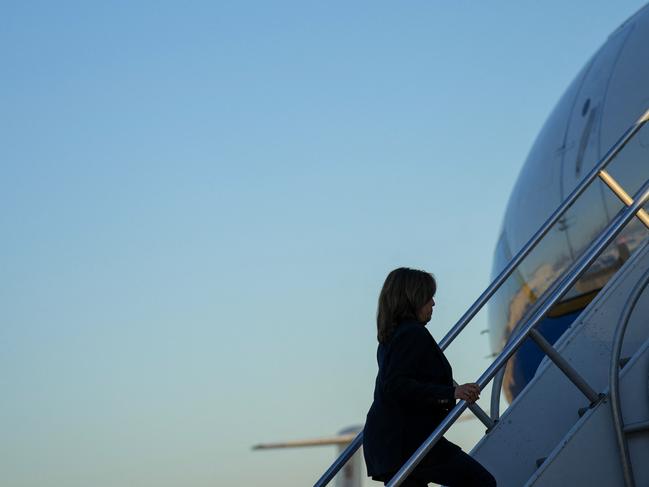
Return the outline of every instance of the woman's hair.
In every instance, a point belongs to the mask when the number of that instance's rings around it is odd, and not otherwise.
[[[377,323],[377,338],[380,343],[387,342],[400,322],[407,319],[416,320],[418,310],[432,298],[436,291],[436,283],[434,277],[429,273],[419,270],[402,267],[394,270],[389,273],[384,283],[378,300]]]

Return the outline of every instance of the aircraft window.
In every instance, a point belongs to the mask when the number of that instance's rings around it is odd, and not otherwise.
[[[587,113],[589,109],[590,105],[590,98],[588,98],[585,102],[582,109],[582,116],[585,116]]]

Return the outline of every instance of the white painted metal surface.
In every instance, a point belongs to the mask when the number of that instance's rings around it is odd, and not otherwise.
[[[613,428],[610,402],[606,401],[587,412],[558,444],[543,464],[530,478],[524,487],[554,487],[558,485],[624,487],[624,481]],[[647,421],[649,417],[649,338],[622,370],[620,376],[620,388],[624,425]],[[627,435],[636,486],[649,486],[649,431]]]
[[[499,486],[519,487],[527,482],[537,470],[537,459],[549,457],[562,440],[580,420],[578,409],[588,406],[588,399],[546,358],[541,364],[535,376],[502,416],[497,426],[476,445],[471,454],[495,475]],[[616,324],[631,290],[643,271],[649,267],[649,245],[644,244],[590,304],[567,332],[555,343],[555,347],[563,356],[588,382],[597,392],[605,392],[608,388],[608,373],[611,345]],[[622,350],[622,357],[630,357],[643,345],[649,336],[649,299],[642,299],[630,321]],[[588,449],[579,453],[586,458],[589,454]],[[618,461],[615,450],[611,450],[614,461]],[[623,405],[634,397],[622,398]],[[617,448],[612,436],[611,448]],[[554,485],[569,485],[562,482]],[[646,377],[644,389],[646,395]]]

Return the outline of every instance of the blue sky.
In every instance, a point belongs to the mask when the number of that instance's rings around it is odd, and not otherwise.
[[[389,270],[404,265],[430,270],[438,279],[437,305],[429,328],[438,341],[488,283],[494,246],[508,197],[524,158],[548,113],[579,69],[620,23],[642,6],[643,2],[410,2],[3,2],[0,17],[0,107],[0,222],[2,226],[0,298],[0,482],[6,486],[209,486],[234,485],[301,486],[313,481],[335,456],[333,448],[251,452],[253,443],[326,436],[363,420],[370,403],[376,369],[374,316],[378,291]],[[484,314],[447,351],[457,382],[474,381],[490,362]],[[467,450],[482,431],[474,422],[458,426],[448,434]]]

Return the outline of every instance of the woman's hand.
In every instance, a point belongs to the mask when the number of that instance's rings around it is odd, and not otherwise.
[[[456,400],[457,399],[464,400],[470,404],[474,403],[479,398],[480,390],[478,384],[474,383],[465,383],[467,384],[460,385],[455,388],[454,396]]]

